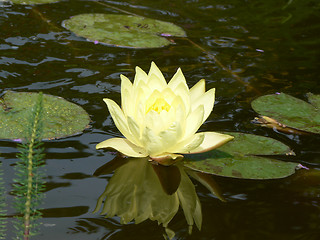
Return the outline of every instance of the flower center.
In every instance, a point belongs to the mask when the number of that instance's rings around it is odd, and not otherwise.
[[[169,111],[171,107],[163,98],[159,98],[153,103],[154,104],[150,106],[146,113],[147,113],[152,110],[157,112],[159,113],[164,110]]]

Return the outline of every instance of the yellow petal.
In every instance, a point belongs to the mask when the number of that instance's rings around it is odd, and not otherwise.
[[[121,108],[125,116],[132,115],[134,110],[132,106],[131,92],[128,91],[128,89],[121,89]]]
[[[158,68],[154,62],[151,62],[151,66],[148,74],[148,77],[152,76],[152,74],[156,75],[158,77],[159,81],[165,84],[166,85],[167,85],[166,81],[162,73],[159,68]]]
[[[136,122],[141,126],[145,115],[145,110],[146,106],[145,106],[147,98],[147,91],[149,91],[149,89],[145,86],[144,82],[139,88],[134,91],[134,96],[132,102],[131,104],[130,102],[130,107],[131,107],[133,111],[133,115],[132,115]],[[149,92],[148,95],[150,94]]]
[[[176,94],[169,88],[167,87],[162,90],[164,91],[161,91],[161,96],[171,105],[173,101],[176,96]]]
[[[206,80],[202,79],[196,83],[190,90],[190,98],[191,102],[194,102],[195,101],[205,93],[205,81]]]
[[[136,86],[141,82],[139,81],[146,82],[147,80],[147,75],[141,68],[137,66],[135,70],[136,70],[136,73],[134,79],[134,86]]]
[[[167,122],[163,122],[162,119],[157,112],[153,111],[149,111],[145,116],[144,120],[144,124],[143,128],[145,128],[146,127],[151,129],[157,134],[161,131],[165,129],[166,123]]]
[[[120,75],[121,81],[121,107],[125,115],[132,115],[131,101],[132,101],[131,98],[132,89],[133,89],[131,81],[126,77],[124,75]]]
[[[134,139],[129,130],[128,127],[127,121],[122,111],[118,105],[112,100],[110,99],[104,98],[103,100],[107,105],[112,118],[115,124],[118,129],[123,135],[125,137],[129,140],[129,141],[134,142]]]
[[[197,133],[195,134],[189,138],[173,146],[167,150],[168,152],[177,153],[190,153],[191,151],[192,150],[200,146],[204,139],[204,134],[202,133]]]
[[[162,140],[164,151],[174,145],[181,140],[183,131],[182,130],[180,125],[178,122],[174,122],[165,130],[160,132],[159,135],[161,142]]]
[[[181,83],[180,83],[174,91],[174,94],[175,92],[176,96],[180,96],[185,107],[185,110],[187,114],[190,112],[191,108],[190,99],[189,90],[187,86],[185,84]]]
[[[161,111],[158,115],[159,115],[159,118],[161,118],[161,122],[163,123],[163,129],[165,129],[169,128],[172,123],[176,121],[175,116],[174,118],[174,114],[175,110],[170,108],[169,112],[165,111],[166,110]]]
[[[140,102],[145,102],[148,97],[149,97],[151,93],[150,91],[151,91],[149,87],[144,81],[140,81],[137,86],[134,86],[133,89],[133,93],[131,93],[132,97],[132,101],[133,102],[129,103],[131,108],[135,111],[137,106]],[[134,83],[133,85],[135,85]]]
[[[147,83],[152,92],[155,90],[161,91],[167,87],[167,85],[165,79],[163,77],[161,78],[155,74],[153,73],[147,77],[149,77],[149,78]]]
[[[144,149],[133,144],[128,140],[124,138],[110,138],[96,145],[96,149],[107,148],[116,150],[120,152],[126,156],[133,157],[144,157],[148,156],[148,155]]]
[[[175,113],[174,118],[175,116],[175,121],[179,123],[181,126],[181,127],[184,131],[185,133],[186,125],[186,114],[181,105],[178,105],[175,109]],[[184,132],[183,135],[184,136],[185,136]]]
[[[145,124],[145,103],[144,101],[140,101],[140,102],[135,108],[135,110],[133,118],[138,125],[139,125],[140,129],[144,128]]]
[[[219,147],[228,142],[232,140],[234,137],[229,135],[213,132],[203,132],[204,136],[204,139],[202,143],[197,147],[193,149],[189,152],[183,152],[186,153],[199,153],[206,152]]]
[[[142,147],[140,139],[141,131],[140,127],[135,121],[132,117],[129,116],[127,117],[128,127],[131,133],[135,140],[134,142],[137,146],[141,146]]]
[[[204,109],[203,105],[199,105],[197,109],[191,112],[187,117],[186,122],[186,126],[184,138],[188,138],[192,135],[195,134],[202,124],[203,123],[204,113]]]
[[[199,105],[203,105],[204,107],[204,115],[203,122],[206,120],[212,111],[214,105],[215,95],[215,89],[213,88],[209,90],[199,98],[191,103],[191,108],[193,112]]]
[[[151,107],[156,101],[157,99],[161,98],[162,95],[161,94],[158,90],[154,90],[151,95],[150,95],[148,99],[145,100],[145,115],[148,112]]]
[[[187,114],[187,110],[182,98],[180,97],[182,96],[177,95],[173,100],[171,104],[171,107],[174,109],[178,109],[176,108],[181,107],[183,111],[184,116],[188,115]]]
[[[158,135],[157,136],[153,130],[147,127],[143,130],[141,141],[144,147],[150,156],[151,155],[157,155],[162,153],[163,152],[164,152],[163,146],[163,142],[162,142],[160,137]]]
[[[177,71],[175,74],[169,82],[168,85],[169,89],[170,88],[174,91],[178,86],[178,85],[182,83],[183,84],[184,84],[187,89],[188,87],[186,83],[186,80],[183,74],[181,69],[179,67]]]

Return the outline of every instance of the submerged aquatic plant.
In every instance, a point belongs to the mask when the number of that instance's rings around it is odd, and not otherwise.
[[[123,134],[125,138],[112,138],[99,143],[95,148],[109,148],[114,149],[127,156],[134,157],[148,157],[153,160],[165,165],[169,165],[178,160],[183,158],[183,154],[187,154],[205,152],[218,147],[233,139],[233,137],[228,135],[214,132],[205,132],[195,133],[209,116],[214,106],[215,94],[215,88],[205,91],[205,79],[201,80],[189,90],[184,76],[180,68],[179,68],[168,84],[163,75],[153,61],[148,75],[140,68],[136,66],[136,73],[133,85],[127,77],[121,75],[121,108],[112,100],[107,98],[103,99],[107,105],[110,113],[119,131]]]
[[[19,144],[17,157],[21,160],[17,162],[16,171],[17,178],[14,181],[15,207],[21,217],[17,217],[17,221],[15,223],[15,227],[17,231],[17,239],[28,239],[37,233],[36,227],[39,225],[35,222],[41,215],[38,209],[38,206],[41,202],[43,198],[44,183],[43,178],[43,173],[40,167],[43,165],[43,156],[44,158],[41,139],[42,126],[41,117],[43,95],[40,93],[38,99],[34,106],[29,122],[30,125],[27,128],[26,138],[24,139],[22,144]]]

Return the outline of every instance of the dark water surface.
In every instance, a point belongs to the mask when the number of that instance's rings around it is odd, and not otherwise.
[[[185,29],[189,38],[219,60],[230,72],[224,70],[198,48],[185,39],[175,39],[176,44],[160,49],[139,50],[110,47],[89,42],[77,36],[60,26],[63,20],[80,13],[120,13],[93,1],[67,0],[56,3],[34,6],[14,5],[0,1],[0,94],[7,90],[22,91],[41,91],[47,94],[57,95],[82,106],[92,117],[92,128],[81,135],[45,143],[47,184],[46,197],[42,206],[43,216],[40,234],[32,239],[163,239],[163,228],[155,222],[149,220],[137,225],[133,223],[121,225],[117,217],[108,219],[92,212],[99,197],[111,176],[93,177],[95,170],[114,157],[111,153],[96,150],[94,145],[108,138],[121,135],[113,124],[102,98],[109,97],[120,103],[120,74],[124,74],[133,80],[135,65],[147,71],[153,59],[168,79],[181,67],[190,87],[202,78],[206,78],[207,88],[216,87],[216,101],[214,111],[201,129],[247,132],[275,138],[289,145],[296,152],[296,157],[283,157],[284,160],[297,161],[314,170],[320,170],[319,136],[298,136],[278,133],[252,125],[250,121],[256,116],[250,105],[251,101],[261,95],[278,92],[284,92],[305,100],[307,92],[320,93],[319,83],[320,67],[320,4],[318,0],[276,0],[262,1],[258,0],[202,1],[110,1],[105,2],[139,15],[175,23]],[[177,233],[175,239],[212,239],[223,240],[278,239],[303,240],[320,239],[320,175],[315,174],[311,177],[300,173],[287,179],[263,181],[227,179],[220,177],[215,178],[228,202],[222,202],[195,181],[203,212],[203,223],[201,232],[194,227],[192,235],[188,236],[188,227],[181,209],[169,226]],[[16,161],[16,143],[1,141],[0,146],[1,158],[7,195],[8,214],[12,216],[15,212],[10,203],[14,197],[9,194],[14,175],[13,167]],[[6,233],[9,240],[14,234],[10,218]],[[231,71],[239,77],[231,76]]]

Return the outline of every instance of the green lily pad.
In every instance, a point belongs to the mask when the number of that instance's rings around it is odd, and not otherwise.
[[[313,106],[319,110],[320,108],[320,95],[316,95],[311,93],[307,93],[308,100]]]
[[[263,155],[292,154],[289,147],[275,139],[250,134],[227,132],[225,133],[235,137],[234,140],[229,142],[218,149],[210,151],[205,153],[189,155],[184,161],[185,166],[194,170],[221,176],[246,179],[273,179],[286,177],[294,173],[301,166],[299,163],[287,162],[277,160],[264,157]]]
[[[43,132],[42,139],[62,138],[80,133],[86,128],[87,128],[90,121],[90,117],[83,108],[60,97],[43,94],[43,107],[41,119],[42,119],[42,130]],[[26,127],[33,107],[36,102],[38,97],[38,93],[18,92],[7,91],[0,101],[0,139],[22,139],[26,137],[25,135],[27,131]]]
[[[12,3],[17,4],[23,4],[27,5],[38,4],[44,4],[56,2],[60,1],[58,0],[10,0]]]
[[[308,94],[308,99],[311,104],[304,101],[291,96],[284,93],[276,94],[262,96],[254,100],[251,104],[252,108],[258,113],[262,115],[266,116],[276,123],[273,127],[281,126],[279,130],[286,127],[308,132],[320,134],[320,95]]]
[[[98,42],[117,47],[138,48],[157,48],[166,46],[172,44],[165,36],[185,37],[186,35],[183,29],[171,23],[148,18],[138,16],[114,14],[94,14],[83,14],[77,15],[63,22],[63,26],[78,35],[96,43]]]

